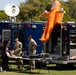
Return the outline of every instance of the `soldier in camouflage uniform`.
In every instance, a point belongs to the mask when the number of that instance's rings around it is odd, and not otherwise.
[[[16,36],[15,40],[14,51],[14,55],[17,56],[22,56],[22,44]],[[23,64],[22,60],[19,59],[15,62],[17,62],[17,66],[19,70],[20,68],[20,64]]]
[[[29,55],[33,55],[36,54],[36,50],[37,44],[35,40],[33,39],[31,35],[28,36],[29,44]],[[33,70],[35,69],[35,60],[31,60],[33,61],[30,61],[30,69]]]

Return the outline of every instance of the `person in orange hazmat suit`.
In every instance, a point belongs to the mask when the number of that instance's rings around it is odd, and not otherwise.
[[[47,16],[48,18],[44,31],[41,38],[39,40],[42,42],[47,42],[48,41],[50,36],[53,29],[56,24],[60,24],[62,21],[64,14],[64,12],[62,8],[61,9],[61,4],[58,0],[54,0],[54,2],[51,8],[51,10],[52,11],[48,12],[46,10],[39,16]]]

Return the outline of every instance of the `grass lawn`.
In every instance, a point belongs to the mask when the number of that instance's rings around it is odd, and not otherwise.
[[[74,67],[67,67],[69,66],[65,67],[56,67],[56,66],[52,64],[53,65],[48,66],[49,71],[51,72],[49,73],[48,74],[48,70],[42,70],[41,68],[40,73],[39,75],[76,75],[76,66]],[[24,70],[26,69],[20,70],[22,71],[17,70],[16,65],[11,65],[10,70],[6,72],[0,72],[0,75],[38,75],[39,69],[36,69],[32,72],[28,71],[30,70]]]

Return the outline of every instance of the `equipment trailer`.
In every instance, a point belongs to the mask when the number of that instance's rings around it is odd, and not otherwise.
[[[56,25],[53,30],[49,40],[46,44],[45,50],[47,51],[45,52],[49,52],[51,57],[52,57],[52,63],[59,64],[71,64],[76,63],[76,23],[72,22],[65,22],[63,23],[61,24],[63,25]]]

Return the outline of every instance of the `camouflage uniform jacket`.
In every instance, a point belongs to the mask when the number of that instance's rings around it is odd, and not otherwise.
[[[14,53],[16,56],[20,56],[22,53],[22,43],[18,41],[19,42],[15,43],[14,48]]]

